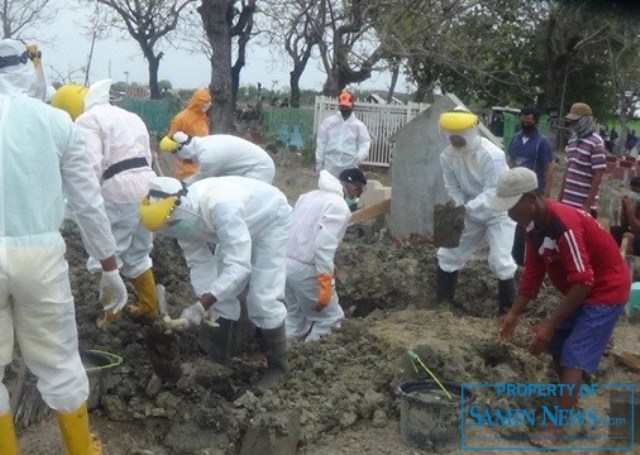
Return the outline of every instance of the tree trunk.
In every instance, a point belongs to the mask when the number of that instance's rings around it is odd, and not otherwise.
[[[299,81],[304,70],[296,66],[290,73],[290,87],[291,91],[290,106],[293,108],[300,108],[300,92]]]
[[[396,85],[398,80],[400,67],[399,62],[394,62],[393,66],[392,67],[392,74],[391,83],[388,91],[387,98],[387,103],[391,104],[395,90]]]
[[[149,81],[148,81],[151,99],[160,99],[160,92],[158,84],[158,75],[160,60],[162,59],[163,53],[161,52],[157,55],[155,55],[152,48],[148,46],[146,42],[140,40],[139,43],[144,55],[148,62],[148,67]]]
[[[228,25],[226,20],[226,16],[231,0],[202,0],[202,4],[197,8],[203,20],[203,25],[212,49],[212,55],[210,61],[212,71],[210,89],[212,96],[211,118],[210,133],[227,133],[233,131],[234,111],[232,92],[231,67],[231,39]]]
[[[339,85],[338,80],[336,76],[332,74],[328,74],[325,82],[323,85],[323,95],[327,96],[336,97],[338,96],[342,88]]]

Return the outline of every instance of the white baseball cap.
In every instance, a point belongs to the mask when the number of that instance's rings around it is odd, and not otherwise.
[[[490,205],[490,209],[497,211],[506,211],[512,208],[520,199],[526,193],[534,191],[538,188],[538,182],[536,174],[528,168],[522,167],[518,167],[509,170],[498,179],[496,187],[496,195]]]

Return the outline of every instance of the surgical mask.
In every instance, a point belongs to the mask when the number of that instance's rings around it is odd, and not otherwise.
[[[204,105],[203,104],[202,111],[204,113],[205,113],[209,110],[211,106],[211,102],[209,102]]]
[[[522,132],[526,135],[530,135],[535,131],[536,127],[536,125],[521,123],[520,126]]]
[[[356,206],[359,200],[359,198],[358,197],[354,197],[346,196],[344,199],[347,204],[351,209],[352,206]]]
[[[640,193],[632,191],[630,191],[629,196],[635,203],[640,203]]]
[[[163,233],[171,237],[178,239],[183,239],[188,237],[193,227],[193,220],[177,220],[175,221],[170,221],[165,229]]]

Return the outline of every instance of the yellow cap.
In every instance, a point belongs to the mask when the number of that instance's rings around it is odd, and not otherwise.
[[[479,119],[477,115],[467,112],[445,112],[440,115],[439,122],[439,126],[444,130],[450,133],[459,133],[478,125]]]
[[[71,117],[74,120],[84,112],[84,100],[88,90],[86,86],[78,84],[68,84],[60,87],[53,96],[51,100],[51,104],[52,106],[66,111]]]
[[[159,147],[162,152],[169,153],[175,153],[180,148],[180,144],[176,141],[172,139],[169,135],[165,135],[162,139],[159,144]]]
[[[178,196],[170,196],[152,203],[147,196],[141,202],[139,207],[140,223],[150,231],[154,232],[164,227],[169,220],[179,198]]]

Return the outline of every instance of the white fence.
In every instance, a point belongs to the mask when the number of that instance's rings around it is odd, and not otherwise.
[[[428,108],[428,104],[411,103],[407,105],[387,105],[355,101],[355,112],[357,116],[367,127],[372,140],[368,159],[362,164],[383,167],[388,167],[391,159],[392,144],[388,140],[391,135],[411,120],[419,113]],[[315,100],[314,125],[314,136],[316,136],[320,123],[329,116],[337,112],[337,102],[335,98],[331,97],[317,96]]]

